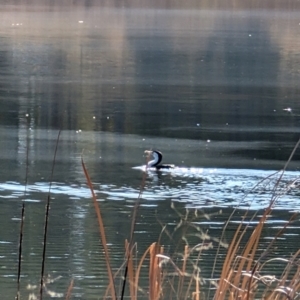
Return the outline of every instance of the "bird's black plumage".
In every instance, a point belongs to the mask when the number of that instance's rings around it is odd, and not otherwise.
[[[170,169],[175,167],[174,165],[168,164],[160,164],[160,163],[162,160],[163,156],[161,152],[157,150],[146,150],[145,153],[149,154],[147,155],[152,155],[153,159],[147,163],[147,167],[150,168],[156,168],[157,170],[166,169]]]

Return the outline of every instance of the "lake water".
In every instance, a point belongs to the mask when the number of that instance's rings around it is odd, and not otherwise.
[[[54,1],[51,5],[38,3],[1,5],[0,10],[0,284],[2,299],[12,299],[16,294],[18,244],[22,201],[26,202],[25,215],[21,289],[24,300],[29,294],[28,285],[39,285],[45,208],[58,134],[61,129],[51,188],[51,203],[45,272],[50,278],[62,277],[47,286],[48,290],[57,292],[56,298],[63,298],[70,281],[74,277],[73,299],[97,299],[103,295],[107,286],[107,274],[93,205],[81,164],[82,155],[94,186],[103,215],[114,271],[121,266],[124,258],[124,240],[130,236],[131,215],[143,181],[144,150],[155,148],[164,152],[164,163],[174,163],[179,168],[166,172],[148,172],[138,211],[135,238],[140,254],[159,237],[164,224],[172,233],[186,210],[190,211],[189,224],[197,225],[213,239],[220,238],[224,224],[235,207],[239,207],[222,240],[228,244],[245,210],[262,213],[270,201],[278,174],[261,182],[276,171],[283,168],[299,138],[300,107],[299,96],[300,65],[299,10],[296,2],[285,6],[266,1],[262,7],[255,6],[256,1],[247,1],[239,5],[218,6],[190,1],[185,5],[171,7],[164,2],[152,6],[148,3],[129,1],[124,7],[107,5],[99,6],[95,3],[61,5]],[[264,231],[263,245],[267,243],[300,206],[298,185],[300,153],[297,149],[276,192],[278,199]],[[275,257],[299,250],[299,217],[281,237]],[[216,245],[201,260],[201,277],[211,279]],[[172,239],[163,235],[166,254],[171,254],[184,232],[174,232]],[[191,246],[200,242],[190,225],[191,234],[186,237]],[[220,273],[220,261],[214,277]],[[148,297],[145,290],[140,299]],[[195,209],[199,215],[193,218]]]

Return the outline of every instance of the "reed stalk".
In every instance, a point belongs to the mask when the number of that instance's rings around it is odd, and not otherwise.
[[[46,255],[46,250],[47,240],[48,230],[49,214],[50,206],[51,194],[51,190],[54,172],[54,168],[55,166],[57,153],[60,135],[61,134],[61,130],[60,129],[57,138],[56,143],[53,160],[52,164],[52,168],[50,177],[49,188],[47,199],[45,215],[45,222],[44,226],[43,243],[42,262],[41,266],[40,285],[40,300],[42,300],[43,296],[44,278],[45,267]]]
[[[100,208],[98,204],[97,200],[90,177],[83,160],[83,157],[81,157],[81,161],[83,170],[89,187],[91,192],[95,211],[96,213],[99,229],[100,236],[102,245],[104,250],[105,258],[106,265],[109,279],[109,285],[111,293],[111,299],[116,300],[117,299],[113,273],[112,273],[110,261],[109,252],[107,245],[107,241],[106,236],[104,224]]]
[[[21,299],[20,298],[20,284],[22,265],[22,253],[23,239],[24,229],[25,209],[25,202],[27,190],[28,177],[29,171],[29,136],[27,133],[26,146],[26,163],[25,182],[24,195],[23,197],[21,213],[21,221],[19,234],[18,255],[18,263],[17,284],[17,294],[15,298],[17,300]],[[29,127],[29,125],[26,126]]]

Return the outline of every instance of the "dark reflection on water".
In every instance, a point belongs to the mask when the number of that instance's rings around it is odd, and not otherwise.
[[[47,195],[58,129],[62,129],[53,180],[46,267],[46,274],[62,277],[47,287],[51,290],[64,294],[71,278],[75,278],[74,299],[93,298],[103,293],[108,284],[94,211],[83,174],[80,159],[83,154],[102,208],[114,270],[123,263],[124,239],[128,238],[133,204],[138,196],[142,174],[139,169],[131,169],[145,164],[144,149],[154,147],[161,149],[165,155],[164,161],[183,167],[172,173],[149,173],[139,212],[136,233],[140,254],[159,237],[161,230],[160,222],[174,229],[180,218],[171,203],[184,215],[185,208],[201,210],[201,217],[193,222],[215,238],[219,238],[224,225],[233,208],[240,203],[241,207],[225,234],[224,241],[229,243],[245,209],[262,212],[271,198],[274,181],[252,189],[260,180],[283,167],[299,137],[299,44],[296,38],[299,30],[298,3],[292,1],[283,6],[282,2],[266,1],[258,8],[255,1],[244,1],[240,4],[191,1],[169,8],[167,2],[148,3],[128,1],[125,7],[115,7],[109,2],[99,8],[93,0],[83,5],[76,3],[67,7],[53,0],[50,5],[40,2],[33,5],[0,5],[0,206],[0,288],[10,300],[16,293],[17,251],[21,201],[26,199],[26,210],[22,278],[22,294],[27,296],[26,284],[38,284],[40,273],[45,202]],[[262,248],[298,207],[299,150],[293,159],[277,193],[288,191],[279,198],[263,233]],[[299,222],[295,222],[281,239],[275,257],[297,251]],[[210,252],[204,253],[201,269],[203,278],[211,278],[211,268],[216,252],[215,246]],[[166,252],[170,254],[181,237],[178,233],[172,242],[164,238]],[[27,148],[28,152],[28,177],[27,192],[24,196],[25,184]],[[189,241],[190,246],[200,241],[192,234]],[[219,275],[222,261],[218,261],[215,277]],[[209,220],[202,215],[212,215]]]

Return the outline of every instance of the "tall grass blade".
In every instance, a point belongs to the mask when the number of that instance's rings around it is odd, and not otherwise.
[[[29,136],[27,132],[26,147],[26,166],[25,181],[24,198],[22,202],[21,218],[20,231],[19,236],[18,255],[18,265],[17,284],[17,291],[16,300],[20,300],[20,282],[21,274],[22,258],[22,254],[23,234],[24,227],[25,207],[25,200],[26,196],[28,179],[29,167]]]
[[[130,282],[130,300],[138,300],[138,295],[140,274],[144,261],[149,253],[150,258],[149,265],[149,272],[148,276],[149,280],[149,300],[155,300],[159,299],[162,292],[162,288],[161,284],[162,282],[160,266],[160,260],[162,256],[163,251],[163,247],[160,246],[159,243],[153,242],[147,249],[143,254],[140,260],[134,273],[132,262],[132,253],[128,265],[128,275]],[[128,245],[126,245],[126,251],[128,251]],[[134,279],[134,281],[130,281]]]
[[[149,275],[149,300],[158,300],[160,297],[162,291],[161,282],[161,271],[159,265],[159,258],[158,254],[162,254],[163,252],[163,248],[157,243],[153,243],[150,247],[149,252],[150,256]]]
[[[71,297],[71,295],[74,283],[74,279],[72,279],[69,286],[67,291],[66,298],[64,299],[69,300]]]
[[[219,284],[214,299],[220,300],[229,298],[238,299],[243,299],[247,300],[255,298],[255,293],[257,290],[257,285],[260,278],[254,275],[261,266],[260,262],[270,251],[274,243],[296,216],[294,215],[277,234],[265,251],[263,251],[259,259],[255,260],[263,228],[268,217],[271,213],[275,203],[280,196],[276,192],[283,177],[285,171],[300,143],[300,138],[274,185],[271,199],[268,206],[264,211],[253,231],[244,248],[240,250],[241,238],[245,235],[249,222],[241,232],[242,221],[238,226],[227,253],[223,266]],[[274,298],[270,298],[267,295],[266,299],[271,299],[280,298],[272,292]],[[256,215],[256,212],[252,217],[250,221],[252,221]],[[228,220],[222,234],[223,235],[224,231],[228,224],[229,220]],[[245,212],[243,219],[246,217],[248,212]],[[230,220],[233,214],[230,215]],[[282,291],[282,289],[277,290]]]
[[[133,257],[132,253],[130,254],[126,253],[129,251],[133,251],[133,248],[130,249],[129,244],[127,240],[125,240],[125,248],[126,254],[125,252],[126,257],[129,257],[128,266],[128,275],[130,291],[130,299],[132,300],[136,300],[135,296],[136,292],[135,280],[135,276],[133,262]]]
[[[41,273],[40,284],[40,300],[42,300],[43,296],[44,276],[45,267],[46,251],[47,240],[48,226],[49,214],[51,195],[51,190],[53,178],[54,170],[56,159],[59,141],[61,131],[60,129],[57,137],[55,149],[54,156],[52,164],[52,167],[50,179],[49,188],[46,206],[45,217],[45,221],[43,239],[43,243],[42,264]]]
[[[196,300],[200,300],[200,280],[199,271],[197,271],[195,280],[196,284],[196,289],[194,293],[192,293],[192,299]],[[187,298],[188,297],[184,298],[187,299]]]
[[[189,247],[186,245],[185,244],[183,258],[182,268],[181,270],[184,275],[186,273],[187,261],[187,260],[189,256]],[[183,289],[184,282],[185,276],[180,276],[178,286],[177,294],[180,296],[181,296]]]
[[[104,249],[105,258],[109,279],[111,295],[112,299],[117,299],[113,275],[111,268],[109,254],[106,237],[103,219],[101,215],[100,207],[99,206],[97,200],[90,177],[84,163],[83,158],[84,157],[81,157],[81,161],[83,169],[87,182],[88,185],[91,191],[94,207],[97,217],[97,218],[102,245]]]
[[[130,256],[132,252],[131,249],[133,244],[133,240],[137,215],[138,209],[140,204],[140,200],[145,186],[147,175],[147,167],[149,159],[149,155],[147,158],[146,165],[146,170],[143,174],[142,181],[140,188],[139,194],[134,206],[132,218],[131,226],[129,243],[128,244],[129,249],[130,250],[126,251],[127,255],[126,260],[126,266],[124,272],[122,288],[120,299],[122,300],[124,297],[127,278],[128,268],[128,264],[130,260]]]
[[[21,271],[22,253],[23,234],[24,223],[25,207],[25,203],[23,200],[22,206],[21,217],[21,221],[19,237],[18,261],[18,265],[17,284],[17,293],[16,300],[19,300],[20,298],[20,283]]]

